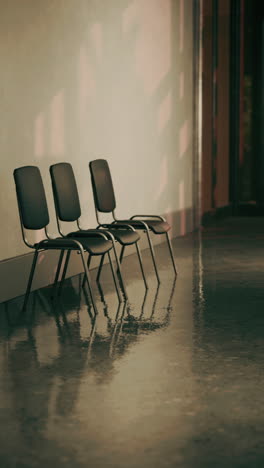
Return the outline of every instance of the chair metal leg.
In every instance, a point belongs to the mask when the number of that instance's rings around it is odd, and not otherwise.
[[[110,253],[108,250],[108,254],[109,262],[110,264],[113,277],[116,290],[118,296],[119,302],[122,302],[122,300],[119,290],[117,281],[111,257]]]
[[[92,257],[89,253],[87,263],[88,270],[89,270],[91,262]],[[83,289],[86,281],[86,276],[84,275],[82,283],[82,287]]]
[[[175,289],[177,278],[174,278],[172,286],[171,292],[168,303],[167,308],[168,312],[169,311],[171,307],[171,303]]]
[[[34,273],[38,257],[38,250],[35,250],[30,273],[29,277],[26,291],[22,309],[21,313],[24,313],[26,308],[30,292],[32,284]]]
[[[128,301],[128,295],[125,286],[121,270],[121,265],[120,265],[117,253],[115,243],[116,245],[116,240],[111,232],[106,230],[105,232],[109,239],[111,239],[115,257],[117,266],[117,275],[119,280],[120,286],[124,295],[126,301],[127,299]]]
[[[91,283],[89,271],[85,260],[83,252],[80,249],[80,252],[83,264],[84,270],[85,275],[91,300],[94,311],[97,316],[98,312],[93,295],[91,287]]]
[[[145,231],[147,235],[149,246],[152,258],[153,263],[155,270],[156,275],[158,283],[160,283],[160,279],[157,268],[155,257],[154,249],[150,238],[149,232],[150,231],[146,229],[146,231]]]
[[[142,260],[141,254],[137,241],[136,243],[136,248],[139,261],[142,274],[145,285],[145,288],[148,289],[148,286],[144,271]]]
[[[124,244],[121,249],[121,251],[119,259],[120,265],[121,265],[123,259],[125,248]]]
[[[147,296],[149,291],[150,290],[146,289],[143,300],[141,308],[141,313],[139,317],[139,320],[143,319],[142,318],[144,313],[144,309],[146,301]]]
[[[99,292],[102,304],[103,304],[104,315],[107,317],[108,317],[108,307],[106,302],[104,296],[103,290],[101,285],[98,281],[97,285]]]
[[[158,284],[154,299],[152,307],[152,312],[150,318],[151,319],[153,318],[155,311],[157,301],[158,297],[159,290],[160,286],[160,284]]]
[[[175,276],[178,274],[176,265],[175,264],[173,253],[171,242],[169,237],[168,232],[166,232],[166,236],[169,249],[171,258],[172,260],[174,270],[175,274]]]
[[[105,255],[104,253],[101,257],[100,263],[99,265],[98,272],[96,277],[96,281],[99,282],[101,273],[104,260],[105,256]]]
[[[62,274],[60,283],[58,291],[58,295],[62,294],[61,293],[62,286],[64,282],[68,266],[69,260],[70,260],[70,256],[72,251],[70,250],[68,250],[67,253],[64,265],[63,272]]]
[[[113,244],[113,248],[116,261],[117,267],[117,272],[119,279],[121,287],[122,290],[126,300],[128,300],[128,297],[125,285],[123,279],[123,277],[121,271],[121,266],[118,257],[114,241]]]
[[[89,270],[91,262],[92,258],[92,257],[89,253],[87,261],[87,266]]]
[[[59,276],[61,269],[61,267],[65,251],[63,250],[61,250],[61,251],[58,263],[57,268],[53,285],[51,297],[53,298],[55,296],[55,292],[58,281]]]

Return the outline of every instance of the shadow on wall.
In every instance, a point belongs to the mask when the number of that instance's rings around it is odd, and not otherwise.
[[[88,160],[100,157],[108,158],[112,170],[120,217],[143,212],[166,214],[170,223],[174,211],[180,211],[181,226],[173,234],[184,234],[186,230],[186,208],[192,208],[192,143],[191,139],[192,117],[192,39],[190,15],[192,2],[165,0],[116,0],[112,2],[51,0],[38,4],[32,0],[12,0],[1,7],[0,32],[2,36],[0,41],[3,97],[1,107],[1,189],[0,211],[3,229],[0,259],[6,259],[29,251],[22,246],[12,173],[15,167],[32,164],[40,166],[47,194],[52,222],[51,231],[56,234],[53,204],[48,169],[55,161],[70,161],[75,170],[86,227],[95,223],[88,168]]]

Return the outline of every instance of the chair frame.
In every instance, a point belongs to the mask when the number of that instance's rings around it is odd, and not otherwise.
[[[104,239],[112,242],[112,246],[116,260],[119,273],[120,283],[122,291],[126,301],[128,297],[125,286],[120,269],[120,265],[118,259],[115,247],[115,241],[113,236],[107,236],[106,233],[99,232],[99,229],[82,229],[80,223],[80,217],[76,219],[76,223],[79,230],[75,232],[77,240],[78,239],[93,237],[103,237]],[[62,222],[59,217],[56,201],[56,197],[54,188],[54,184],[52,176],[52,167],[56,165],[50,165],[50,172],[52,183],[52,187],[54,199],[55,210],[57,226],[59,234],[62,238],[67,239],[71,238],[64,234],[62,229],[61,222]],[[120,294],[116,277],[110,253],[110,251],[107,252],[116,291],[118,296],[119,302],[123,302]],[[70,249],[66,255],[63,271],[61,278],[61,285],[63,284],[66,274],[70,258],[71,252]],[[58,280],[63,259],[64,253],[61,253],[55,277],[55,285],[57,284]],[[98,272],[96,277],[96,281],[99,282],[100,275],[102,268],[105,256],[105,254],[102,254]],[[91,260],[93,255],[88,253],[87,267],[89,271]],[[87,279],[87,275],[84,275],[83,288]],[[71,164],[70,164],[72,171],[73,171]]]
[[[157,278],[160,281],[157,268],[154,250],[154,248],[150,238],[149,233],[151,230],[144,221],[144,218],[155,220],[157,219],[161,221],[166,222],[165,218],[159,215],[134,215],[129,219],[133,220],[139,218],[140,218],[139,222],[143,223],[144,227],[145,227],[144,232],[146,232],[153,262]],[[173,254],[173,252],[170,238],[167,231],[166,233],[165,233],[169,250],[172,262],[175,275],[176,277],[178,273]],[[121,222],[115,218],[115,212],[113,212],[113,216],[116,222]]]
[[[109,240],[107,236],[100,232],[96,229],[83,230],[79,228],[79,219],[77,222],[78,227],[78,231],[76,233],[76,238],[82,238],[86,239],[89,237],[102,237],[106,240]],[[119,290],[112,261],[110,251],[107,252],[116,291],[118,296],[119,302],[122,302],[122,299]],[[63,271],[61,278],[59,293],[60,293],[63,282],[64,282],[71,254],[71,250],[68,250],[64,264]],[[56,209],[56,218],[58,231],[62,239],[71,239],[71,237],[67,237],[63,232],[61,228],[61,224]],[[59,261],[58,266],[55,277],[54,285],[56,286],[58,281],[59,276],[64,255],[64,252],[62,252]],[[88,253],[87,267],[89,271],[91,260],[93,255]],[[103,263],[106,253],[101,255],[100,266],[102,270]],[[125,288],[122,279],[122,284],[124,295],[127,300],[127,296]],[[87,279],[87,275],[84,275],[83,287]],[[112,246],[115,253],[116,254],[114,247],[114,243],[112,240]],[[99,282],[99,277],[97,273],[96,281]]]
[[[110,223],[101,223],[99,219],[99,215],[95,205],[95,211],[96,219],[98,224],[97,228],[98,230],[102,229],[113,241],[114,242],[118,242],[118,240],[116,239],[111,231],[111,229],[117,229],[136,232],[136,229],[132,226],[128,224],[121,224],[120,222],[117,224],[113,225],[113,223],[109,224]],[[142,258],[140,249],[138,244],[139,240],[135,242],[135,244],[138,258],[141,271],[145,286],[146,289],[148,289],[148,285],[144,270]],[[122,245],[119,259],[118,272],[120,272],[120,269],[126,245]],[[98,274],[98,278],[100,277],[101,269],[101,264],[99,267]],[[116,250],[115,248],[115,254],[117,260],[117,255]]]
[[[111,212],[114,221],[110,224],[101,224],[99,216],[100,211],[98,210],[96,200],[95,205],[96,218],[99,226],[113,226],[116,228],[118,225],[129,226],[137,230],[137,228],[143,231],[147,235],[147,239],[157,280],[160,284],[160,277],[159,275],[156,261],[154,247],[150,235],[151,230],[147,224],[147,220],[158,220],[164,222],[166,222],[165,218],[161,216],[157,215],[153,215],[145,214],[141,215],[137,214],[132,216],[127,220],[118,219],[115,212],[115,209],[109,210],[109,214]],[[173,253],[171,242],[169,237],[168,232],[158,234],[161,235],[166,234],[166,238],[173,267],[175,276],[177,276],[178,273],[174,258]],[[129,220],[136,221],[139,227],[136,227],[129,225]],[[123,254],[123,249],[122,248],[120,258],[120,263],[122,262]],[[92,160],[89,165],[91,172],[91,165],[93,162]],[[105,160],[107,164],[109,163]],[[109,170],[110,173],[110,167]]]
[[[95,316],[98,312],[91,286],[91,281],[89,271],[84,256],[85,250],[82,244],[78,240],[71,238],[52,238],[49,234],[48,229],[49,219],[47,224],[40,228],[30,228],[27,230],[37,231],[44,230],[46,238],[35,244],[34,245],[29,242],[26,235],[26,229],[23,222],[23,217],[21,207],[21,203],[16,181],[16,172],[27,167],[31,168],[33,167],[37,169],[42,183],[42,179],[41,174],[37,166],[24,166],[14,170],[14,175],[16,187],[16,191],[20,225],[22,234],[22,238],[26,246],[34,250],[34,256],[32,262],[21,313],[25,312],[31,290],[34,275],[36,268],[39,253],[49,250],[57,250],[61,251],[58,263],[54,284],[55,287],[58,280],[63,257],[65,252],[77,251],[81,256],[84,272],[87,282],[90,297]],[[46,201],[45,189],[43,184],[43,193]],[[48,206],[47,208],[47,216],[48,214]]]

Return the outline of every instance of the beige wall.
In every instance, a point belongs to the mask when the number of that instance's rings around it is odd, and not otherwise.
[[[103,156],[109,158],[118,202],[117,213],[121,216],[138,212],[165,213],[169,220],[177,219],[180,223],[175,223],[174,235],[182,234],[188,229],[186,213],[192,206],[192,0],[30,0],[0,0],[0,61],[3,97],[0,113],[1,196],[0,203],[1,225],[0,260],[20,256],[12,261],[2,262],[5,279],[13,276],[13,284],[0,282],[0,301],[24,292],[32,256],[19,257],[29,249],[24,248],[21,239],[12,173],[15,167],[27,164],[37,164],[41,169],[47,191],[52,220],[52,230],[55,230],[53,206],[48,171],[49,165],[58,161],[70,161],[76,172],[84,215],[84,224],[93,224],[94,220],[88,169],[89,159]],[[53,322],[42,328],[43,336],[35,325],[34,334],[38,348],[39,365],[52,365],[58,354],[57,336],[53,331]],[[43,285],[41,274],[51,283],[53,272],[51,255],[46,253],[37,270],[34,287]],[[24,339],[23,330],[12,336],[11,348]],[[0,342],[0,365],[7,365],[5,351]],[[187,314],[185,304],[183,321],[191,315],[191,294],[186,294],[190,308]],[[182,276],[181,292],[189,289],[188,281]],[[45,343],[45,331],[49,338],[49,350],[41,342]],[[3,396],[8,405],[10,396],[6,391]],[[22,277],[24,267],[25,277],[16,281],[15,274]],[[86,320],[87,314],[81,314],[80,320]],[[138,299],[138,293],[135,289],[134,299]],[[89,331],[89,322],[84,327]]]
[[[12,0],[8,1],[0,0],[0,64],[1,70],[0,143],[1,169],[0,173],[1,193],[0,206],[1,228],[0,261],[28,252],[21,239],[13,179],[13,169],[23,165],[38,165],[43,175],[51,216],[51,232],[56,233],[48,169],[50,164],[61,161],[71,162],[76,173],[83,213],[83,224],[91,227],[95,222],[87,161],[100,156],[109,160],[115,187],[119,217],[145,212],[165,214],[169,221],[177,211],[181,213],[192,208],[192,0],[186,0]],[[173,235],[182,234],[187,230],[184,214],[179,225],[174,227]]]

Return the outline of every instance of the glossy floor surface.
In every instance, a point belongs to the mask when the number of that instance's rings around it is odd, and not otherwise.
[[[65,283],[61,299],[51,302],[49,287],[32,294],[25,322],[17,323],[21,298],[0,306],[0,468],[25,468],[54,466],[58,468],[119,467],[159,468],[166,467],[196,468],[229,467],[264,467],[264,219],[227,219],[202,231],[173,241],[179,272],[176,283],[165,243],[156,248],[162,283],[158,289],[148,250],[142,253],[150,285],[146,296],[135,255],[125,257],[123,270],[130,300],[129,304],[119,307],[109,271],[102,274],[102,293],[93,283],[100,314],[94,322],[85,294],[80,289],[81,280],[77,277]]]

